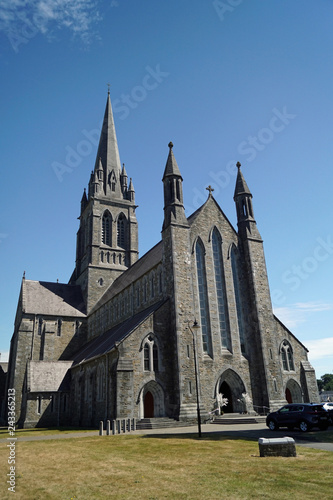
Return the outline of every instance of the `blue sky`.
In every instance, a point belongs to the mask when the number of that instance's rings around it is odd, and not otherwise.
[[[238,0],[209,1],[113,0],[105,2],[94,0],[3,0],[0,7],[1,127],[0,159],[2,172],[1,192],[2,214],[0,225],[1,279],[0,302],[0,350],[4,361],[9,346],[23,271],[28,279],[67,282],[74,267],[76,235],[81,196],[95,161],[97,138],[104,110],[109,82],[121,159],[135,185],[141,256],[159,240],[163,217],[162,178],[170,139],[174,144],[174,152],[183,177],[184,198],[187,216],[206,200],[208,184],[214,186],[214,197],[235,227],[236,218],[233,196],[236,174],[234,165],[238,160],[252,193],[255,216],[263,239],[274,310],[279,317],[310,350],[309,357],[319,376],[333,371],[333,306],[332,285],[333,242],[332,211],[333,105],[332,32],[333,4],[332,0],[303,0],[271,2]]]

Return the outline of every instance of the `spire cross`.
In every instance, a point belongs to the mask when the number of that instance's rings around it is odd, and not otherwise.
[[[241,166],[241,165],[242,164],[238,161],[236,164],[236,166],[239,170]]]
[[[205,189],[209,191],[209,195],[211,195],[214,190],[215,189],[210,186],[212,185],[210,185]]]
[[[110,83],[107,83],[108,89],[108,94],[110,94]]]

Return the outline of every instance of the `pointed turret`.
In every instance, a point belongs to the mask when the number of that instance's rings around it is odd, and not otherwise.
[[[241,166],[240,162],[237,162],[236,167],[237,165],[238,171],[234,195],[234,200],[236,205],[237,217],[239,231],[240,237],[249,237],[261,240],[261,237],[256,225],[254,218],[252,202],[252,194],[249,189],[240,168]]]
[[[174,145],[171,141],[168,145],[169,149],[169,153],[162,181],[164,182],[165,178],[168,177],[177,177],[183,180],[180,173],[178,165],[172,150],[173,146]]]
[[[122,192],[124,196],[125,198],[127,194],[127,180],[128,178],[125,167],[125,165],[123,162],[123,166],[121,174],[121,184]]]
[[[185,215],[185,210],[183,204],[182,177],[180,173],[178,165],[172,150],[173,146],[172,142],[168,143],[169,153],[166,164],[162,181],[164,185],[164,220],[163,229],[170,224],[188,225],[187,219]]]
[[[86,193],[86,189],[84,187],[83,197],[82,195],[81,204],[81,214],[82,214],[88,203],[88,201]]]
[[[128,189],[128,197],[129,201],[134,202],[135,202],[135,192],[132,180],[132,178],[130,178],[130,181]]]

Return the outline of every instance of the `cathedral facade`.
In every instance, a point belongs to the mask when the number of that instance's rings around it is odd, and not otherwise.
[[[68,284],[26,280],[23,276],[10,351],[7,387],[16,389],[17,424],[22,427],[71,425],[97,427],[99,422],[119,418],[169,417],[178,420],[192,421],[197,415],[197,385],[201,413],[204,419],[215,410],[222,397],[228,401],[223,411],[264,413],[288,402],[319,401],[315,373],[307,357],[307,348],[273,315],[262,240],[254,216],[252,197],[239,165],[234,196],[238,225],[234,229],[208,189],[207,201],[190,216],[186,217],[183,202],[183,180],[170,143],[163,179],[164,199],[164,217],[161,241],[139,259],[138,254],[138,230],[134,187],[120,161],[110,99],[108,95],[95,166],[81,200],[75,269]]]

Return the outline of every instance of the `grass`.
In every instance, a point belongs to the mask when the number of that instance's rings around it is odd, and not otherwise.
[[[268,499],[295,498],[328,500],[332,497],[329,485],[333,485],[333,453],[307,448],[297,447],[298,456],[294,458],[273,457],[259,458],[258,442],[231,439],[220,434],[206,434],[200,441],[194,434],[154,436],[130,435],[90,437],[63,440],[16,442],[16,500],[93,500],[106,499],[143,500],[188,499],[199,500],[213,498],[223,498],[232,500],[264,498]],[[7,462],[8,453],[1,453],[0,475],[4,489],[0,493],[2,499],[13,498],[11,492],[6,492],[6,474],[10,471]]]

